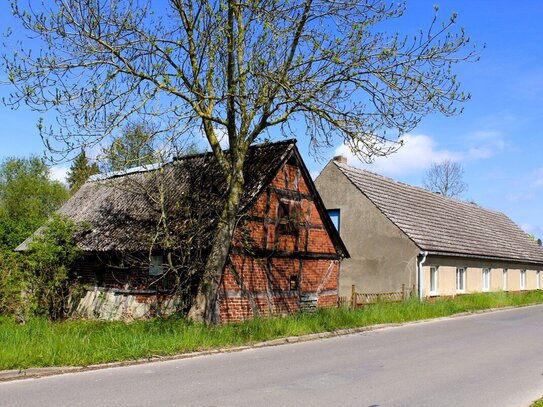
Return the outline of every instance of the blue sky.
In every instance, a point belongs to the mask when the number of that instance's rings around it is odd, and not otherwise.
[[[464,64],[456,70],[465,90],[472,94],[472,98],[464,107],[464,114],[452,117],[433,115],[425,118],[417,128],[405,137],[405,146],[397,153],[363,167],[407,183],[421,185],[423,174],[432,162],[450,158],[462,164],[465,170],[465,180],[470,187],[463,197],[472,200],[484,207],[504,212],[527,231],[543,238],[543,218],[540,209],[543,198],[543,138],[540,133],[543,114],[543,27],[540,22],[543,17],[543,2],[537,0],[514,3],[505,0],[443,1],[409,0],[406,16],[391,24],[401,32],[411,32],[428,25],[433,15],[433,4],[439,4],[441,17],[445,19],[454,11],[458,12],[458,24],[463,27],[475,43],[487,45],[481,52],[480,62]],[[14,111],[0,105],[0,159],[10,156],[42,155],[44,149],[36,127],[39,115],[24,107]],[[299,145],[312,174],[318,173],[329,158],[338,153],[350,154],[340,145],[324,151],[324,157],[317,161],[306,154],[307,140],[300,134]],[[0,5],[0,26],[4,29],[12,23],[6,1]],[[69,164],[52,168],[54,177],[62,177]],[[350,155],[349,164],[357,166],[364,166]],[[0,97],[9,93],[9,88],[0,86]]]

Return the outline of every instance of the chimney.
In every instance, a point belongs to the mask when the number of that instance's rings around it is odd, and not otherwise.
[[[542,240],[541,239],[537,239],[537,244],[540,246],[542,246]]]
[[[347,164],[347,158],[345,156],[339,155],[334,157],[333,156],[333,161],[335,161],[342,164]]]

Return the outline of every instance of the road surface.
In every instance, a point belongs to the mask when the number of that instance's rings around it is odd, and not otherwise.
[[[321,340],[171,361],[10,382],[0,383],[0,406],[147,406],[160,407],[201,406],[208,407],[231,406],[354,406],[358,407],[397,406],[484,406],[501,407],[528,406],[533,400],[543,396],[543,305],[422,323]]]

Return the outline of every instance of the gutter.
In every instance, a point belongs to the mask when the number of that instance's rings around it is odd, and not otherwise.
[[[419,253],[422,257],[421,261],[418,264],[418,292],[419,300],[422,301],[423,297],[423,293],[422,272],[422,267],[423,265],[426,260],[428,253],[427,251],[423,251]]]

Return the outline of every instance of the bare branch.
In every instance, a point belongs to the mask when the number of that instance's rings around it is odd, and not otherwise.
[[[433,192],[435,192],[447,197],[458,197],[468,190],[468,185],[463,180],[464,170],[461,164],[460,164],[447,159],[439,163],[433,163],[430,168],[426,173],[423,180],[423,184],[425,188]]]

